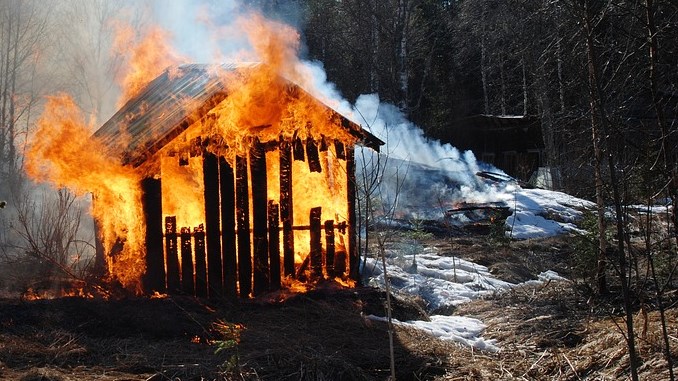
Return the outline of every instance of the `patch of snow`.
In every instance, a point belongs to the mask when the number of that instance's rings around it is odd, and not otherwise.
[[[498,347],[494,341],[483,338],[482,333],[485,326],[480,320],[462,316],[443,316],[434,313],[466,302],[509,289],[543,284],[550,281],[568,281],[553,271],[542,272],[536,279],[514,284],[494,278],[487,267],[452,256],[441,256],[436,248],[413,244],[392,248],[386,251],[386,269],[394,293],[418,296],[425,302],[428,310],[433,313],[429,321],[412,321],[395,323],[420,329],[444,340],[450,340],[479,349],[498,352]],[[579,232],[575,222],[581,219],[585,210],[595,208],[594,203],[559,192],[539,189],[525,189],[511,182],[495,186],[485,202],[503,202],[510,207],[513,213],[505,222],[507,236],[517,239],[548,237],[571,232]],[[383,287],[384,277],[381,259],[367,258],[361,270],[372,286]],[[372,316],[374,320],[386,319]]]
[[[392,324],[418,329],[426,332],[432,336],[447,341],[451,341],[481,350],[491,352],[496,352],[500,350],[493,339],[485,339],[480,335],[486,327],[480,320],[473,318],[458,316],[432,315],[429,321],[416,320],[401,322],[396,319],[392,319]],[[366,317],[371,320],[386,322],[387,318],[370,315]]]
[[[505,226],[507,230],[506,235],[516,239],[524,239],[550,237],[570,232],[581,232],[574,223],[583,217],[583,210],[595,208],[595,203],[560,192],[538,189],[525,189],[515,185],[509,185],[500,193],[499,198],[508,204],[514,213],[506,219]]]

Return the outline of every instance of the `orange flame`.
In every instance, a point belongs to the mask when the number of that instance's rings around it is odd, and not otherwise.
[[[249,41],[259,59],[270,67],[271,71],[296,82],[300,79],[296,69],[299,62],[298,55],[298,51],[300,44],[300,35],[295,29],[288,25],[270,20],[257,13],[253,13],[245,17],[240,17],[236,23],[247,35]]]
[[[140,93],[148,82],[156,77],[169,67],[185,61],[169,44],[170,36],[168,32],[156,26],[149,28],[143,36],[138,36],[135,30],[131,25],[119,22],[113,23],[116,32],[116,36],[113,45],[113,53],[122,55],[126,58],[123,66],[127,70],[120,75],[119,82],[122,89],[122,93],[118,101],[118,106],[122,106],[127,101]]]
[[[26,160],[26,172],[33,179],[39,181],[48,181],[59,187],[66,187],[81,195],[90,191],[97,197],[90,213],[100,222],[103,245],[108,253],[112,249],[117,240],[124,240],[125,250],[114,258],[109,258],[109,270],[125,287],[138,288],[140,276],[145,272],[143,257],[139,253],[144,237],[144,227],[136,222],[144,219],[141,209],[139,187],[140,177],[132,168],[124,167],[117,161],[111,159],[102,145],[90,138],[92,125],[86,122],[73,100],[67,95],[62,94],[48,98],[43,112],[37,123],[38,128],[27,151]]]

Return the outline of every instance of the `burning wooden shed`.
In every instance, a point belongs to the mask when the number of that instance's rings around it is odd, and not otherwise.
[[[203,65],[191,64],[168,69],[144,88],[97,131],[93,136],[119,158],[124,166],[135,168],[140,175],[139,199],[142,220],[129,222],[138,232],[139,262],[143,292],[177,292],[204,297],[243,297],[256,296],[300,281],[307,284],[323,278],[337,278],[349,282],[358,278],[358,259],[355,242],[355,216],[354,147],[357,143],[378,151],[382,141],[313,97],[296,84],[280,76],[264,64],[232,65]],[[117,265],[119,253],[133,242],[101,233],[97,253],[98,262],[106,264],[109,272],[122,274],[128,269]]]

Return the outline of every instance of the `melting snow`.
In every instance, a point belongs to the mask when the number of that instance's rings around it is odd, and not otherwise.
[[[506,219],[507,236],[518,239],[524,239],[554,236],[569,232],[580,232],[574,222],[582,218],[584,209],[592,209],[596,205],[592,202],[577,198],[561,192],[538,189],[524,189],[514,185],[509,185],[504,189],[499,198],[508,204],[514,213]]]
[[[452,256],[441,256],[435,247],[425,247],[412,243],[404,246],[392,248],[386,251],[387,270],[394,293],[407,294],[421,297],[427,304],[428,310],[434,312],[510,288],[544,283],[550,281],[560,281],[567,280],[553,271],[547,271],[539,274],[538,279],[528,281],[521,284],[513,284],[494,278],[489,272],[487,267]],[[515,211],[513,215],[506,220],[507,234],[517,239],[523,239],[552,236],[578,230],[573,222],[582,217],[582,209],[594,207],[591,202],[573,197],[563,193],[536,189],[524,189],[516,186],[508,185],[499,196]],[[480,320],[468,317],[437,315],[430,316],[430,321],[410,321],[393,323],[421,329],[443,340],[449,340],[486,351],[498,351],[499,347],[493,341],[481,337],[485,326]],[[381,261],[375,258],[367,258],[362,273],[369,278],[369,283],[379,287],[384,285],[384,276]],[[370,316],[371,319],[384,320],[383,317]]]

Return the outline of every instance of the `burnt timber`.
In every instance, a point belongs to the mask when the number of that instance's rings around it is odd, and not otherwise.
[[[200,159],[204,221],[188,224],[164,212],[162,193],[168,190],[161,165],[142,182],[146,253],[146,271],[143,281],[144,292],[166,292],[213,298],[247,298],[283,288],[285,280],[297,277],[305,263],[295,263],[295,258],[305,257],[313,280],[337,276],[358,280],[358,254],[356,250],[355,181],[354,145],[325,136],[313,138],[307,135],[287,137],[280,136],[276,141],[261,141],[252,128],[250,151],[230,159],[205,148],[218,143],[218,136],[191,137],[189,151],[167,153],[167,146],[197,123],[214,123],[212,110],[228,97],[227,87],[215,72],[215,67],[223,71],[247,70],[258,65],[199,65],[191,64],[168,69],[126,104],[94,134],[124,165],[145,168],[158,161],[160,155],[175,156],[172,166],[187,167],[196,158]],[[329,175],[324,169],[328,157],[346,169],[346,215],[321,215],[325,209],[322,203],[295,211],[295,197],[304,197],[301,190],[292,190],[296,161],[305,162],[305,172]],[[383,142],[322,103],[314,101],[326,109],[328,120],[342,128],[357,143],[378,151]],[[285,90],[290,97],[312,97],[294,83],[286,82]],[[271,181],[267,155],[273,151],[279,174]],[[279,196],[269,199],[269,182],[279,187]],[[309,217],[308,221],[295,224],[295,215]],[[314,128],[309,121],[298,123],[305,130]],[[295,244],[310,248],[304,255]]]

